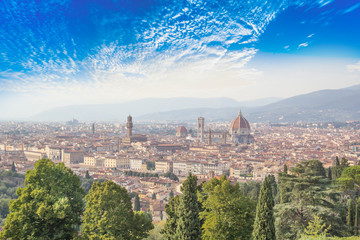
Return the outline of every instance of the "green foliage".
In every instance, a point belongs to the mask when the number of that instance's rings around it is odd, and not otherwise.
[[[340,158],[336,157],[336,162],[335,166],[332,167],[332,179],[334,180],[340,177],[341,177],[343,170],[350,166],[348,162],[347,159],[343,158],[342,159],[340,164],[339,159]]]
[[[318,237],[316,236],[326,236],[326,234],[328,231],[330,227],[326,228],[326,225],[320,217],[316,216],[314,216],[314,219],[309,222],[307,227],[304,231],[306,235]]]
[[[283,172],[286,174],[288,174],[288,168],[286,164],[284,164],[284,167]]]
[[[11,172],[16,172],[16,169],[14,161],[13,163],[12,161]]]
[[[1,234],[1,238],[6,239],[71,239],[77,235],[77,230],[81,221],[80,216],[83,210],[84,203],[82,199],[84,195],[84,191],[81,187],[81,183],[79,179],[70,169],[66,168],[64,164],[60,163],[56,165],[49,159],[41,159],[35,163],[35,170],[29,170],[26,174],[25,187],[17,189],[18,199],[11,201],[10,206],[10,213],[7,217],[4,228],[4,230]]]
[[[261,184],[258,182],[252,181],[251,181],[244,183],[240,183],[239,186],[242,193],[246,196],[252,199],[253,200],[257,201],[258,199],[261,187]]]
[[[273,181],[271,176],[267,176],[264,181],[260,193],[259,199],[256,210],[256,216],[254,226],[253,235],[253,239],[258,240],[276,240],[274,221],[274,215],[273,211],[274,203],[272,191],[271,181]]]
[[[348,209],[347,218],[347,222],[349,229],[350,232],[353,232],[353,230],[355,222],[354,223],[355,217],[355,210],[353,201],[350,198],[348,201]]]
[[[360,165],[355,165],[357,166],[348,167],[343,170],[340,178],[337,179],[337,182],[342,190],[352,199],[355,204],[359,207],[359,203],[356,198],[358,195],[359,190],[360,192]]]
[[[148,240],[163,240],[168,239],[163,235],[161,233],[162,229],[163,229],[165,224],[165,220],[155,223],[154,224],[154,229],[153,229],[149,232],[149,236],[145,239]]]
[[[254,220],[255,202],[249,198],[244,196],[240,190],[238,185],[236,183],[233,187],[224,174],[219,180],[215,178],[208,183],[203,185],[203,192],[199,195],[203,210],[200,214],[202,220],[204,221],[203,226],[203,239],[211,239],[215,240],[228,239],[251,239],[252,228]]]
[[[146,162],[147,166],[147,170],[155,170],[155,162],[153,161],[148,161]]]
[[[87,194],[89,192],[91,188],[93,183],[96,182],[97,182],[101,183],[105,181],[104,179],[94,179],[92,178],[88,179],[84,177],[80,176],[79,177],[81,181],[82,185],[82,186]]]
[[[156,194],[154,192],[152,195],[152,200],[155,200],[156,198]]]
[[[174,197],[171,197],[169,203],[165,206],[165,210],[167,217],[166,222],[164,227],[161,231],[161,234],[163,234],[165,239],[171,240],[176,238],[174,238],[176,232],[178,216],[177,210],[177,206],[178,206],[180,201],[180,197],[178,196]]]
[[[170,179],[175,181],[179,181],[178,177],[173,173],[172,172],[168,172],[164,174],[164,177],[166,177]]]
[[[139,197],[137,193],[135,196],[134,203],[134,210],[136,211],[140,211],[141,208],[140,203]]]
[[[17,198],[16,191],[17,187],[22,187],[24,184],[25,175],[10,171],[0,170],[0,226],[3,226],[6,218],[9,213],[9,206],[10,200],[15,199]]]
[[[156,172],[155,174],[151,173],[136,172],[132,171],[126,171],[123,173],[127,176],[145,177],[154,177],[159,178],[159,176]]]
[[[136,211],[134,212],[133,225],[131,231],[130,239],[135,240],[140,240],[148,237],[149,235],[149,231],[153,229],[154,227],[152,223],[151,214],[148,214],[142,211]]]
[[[86,202],[86,206],[83,218],[83,228],[82,237],[86,239],[141,239],[147,237],[148,231],[152,229],[152,224],[148,217],[143,212],[133,212],[132,209],[130,197],[125,189],[114,183],[109,181],[107,181],[101,184],[97,182],[94,183],[85,198]]]
[[[88,170],[87,169],[85,176],[86,179],[91,179],[91,177]]]
[[[346,222],[343,221],[345,214],[343,211],[346,207],[339,193],[334,188],[331,183],[327,178],[325,174],[325,170],[320,162],[316,160],[312,160],[300,163],[296,167],[291,169],[291,174],[279,174],[280,204],[275,205],[277,237],[279,239],[297,239],[303,234],[303,230],[314,217],[316,215],[325,220],[327,224],[331,225],[329,232],[333,235],[343,235],[346,228]]]
[[[330,166],[328,169],[328,178],[330,181],[333,180],[332,177],[332,170]]]
[[[181,195],[178,207],[176,211],[178,218],[176,222],[176,228],[175,239],[190,239],[192,240],[201,239],[201,222],[199,216],[199,205],[197,197],[197,177],[190,174],[184,182],[181,188],[183,194]]]

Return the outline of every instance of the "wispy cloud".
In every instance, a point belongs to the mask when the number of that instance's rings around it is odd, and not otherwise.
[[[302,43],[298,45],[298,48],[304,48],[309,46],[309,43],[307,42],[303,43]]]
[[[342,10],[342,14],[346,14],[351,12],[359,8],[360,7],[360,3],[358,3],[348,8],[343,11]]]
[[[351,64],[346,66],[348,71],[352,72],[356,72],[359,71],[360,73],[360,61],[355,64]]]

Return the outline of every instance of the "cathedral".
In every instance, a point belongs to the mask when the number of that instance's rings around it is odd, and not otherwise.
[[[254,137],[250,133],[250,125],[243,115],[241,111],[239,111],[238,115],[233,119],[231,123],[229,128],[229,132],[217,132],[209,130],[205,132],[205,126],[204,124],[205,120],[202,116],[198,118],[197,135],[199,142],[207,142],[209,145],[214,143],[223,144],[232,143],[249,144],[255,142]]]

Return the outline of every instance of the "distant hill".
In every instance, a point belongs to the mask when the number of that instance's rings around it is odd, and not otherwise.
[[[117,104],[85,105],[77,105],[51,109],[34,116],[31,120],[56,121],[66,121],[74,117],[82,121],[125,121],[125,118],[129,113],[135,117],[135,121],[139,120],[146,121],[196,121],[197,117],[202,116],[211,121],[229,121],[235,117],[240,107],[246,118],[251,122],[286,122],[291,123],[299,121],[308,122],[316,122],[360,120],[360,85],[350,87],[341,89],[329,90],[323,90],[300,95],[285,99],[270,98],[244,102],[240,102],[230,98],[180,98],[158,99],[144,99]]]
[[[337,121],[360,120],[360,85],[356,85],[352,87],[334,90],[323,90],[296,96],[273,103],[259,108],[253,109],[253,111],[249,112],[249,117],[252,121],[259,122],[263,121],[280,122],[298,122],[296,121],[311,122]]]
[[[284,122],[292,123],[300,121],[307,122],[347,121],[348,120],[360,120],[360,85],[356,85],[348,88],[333,90],[323,90],[296,96],[278,101],[261,107],[256,107],[242,108],[245,117],[251,122],[271,122],[275,123]],[[210,108],[206,108],[184,109],[180,110],[147,114],[139,117],[142,120],[169,120],[167,121],[181,120],[186,121],[190,119],[194,121],[198,116],[202,116],[209,120],[226,120],[230,121],[238,112],[238,108],[229,107],[220,109]]]
[[[157,114],[161,112],[177,111],[183,109],[201,109],[214,108],[221,109],[228,108],[253,107],[262,106],[266,104],[272,103],[280,100],[280,98],[267,98],[250,101],[240,102],[230,98],[176,98],[160,99],[150,98],[115,104],[108,104],[76,105],[54,108],[40,113],[32,117],[31,120],[40,121],[66,121],[75,118],[81,121],[125,121],[126,116],[129,114],[133,115],[135,118],[141,116],[151,116],[152,113]],[[150,117],[149,119],[143,117],[135,120],[154,120]],[[159,120],[167,120],[166,118],[160,117],[155,117]],[[174,119],[173,115],[169,120]]]

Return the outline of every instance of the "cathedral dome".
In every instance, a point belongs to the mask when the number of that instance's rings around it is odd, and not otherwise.
[[[240,110],[238,116],[233,119],[230,125],[230,129],[229,130],[230,134],[249,134],[250,132],[250,127],[249,123],[243,116],[241,112]]]
[[[181,137],[186,137],[188,132],[187,133],[187,129],[183,126],[180,126],[177,130],[176,136]]]

